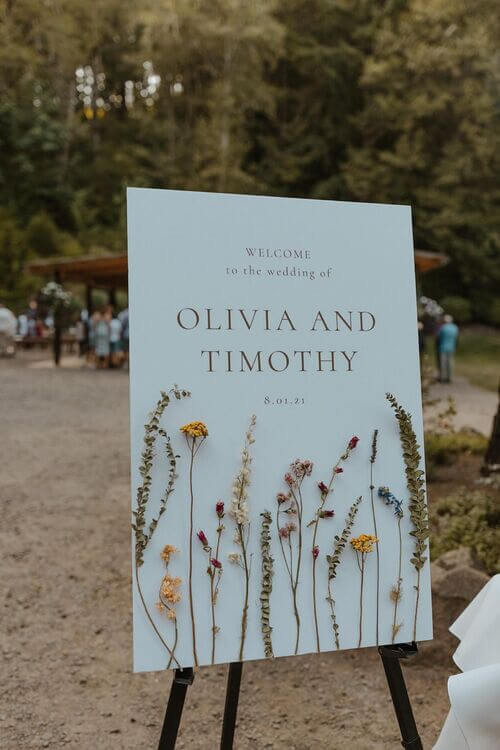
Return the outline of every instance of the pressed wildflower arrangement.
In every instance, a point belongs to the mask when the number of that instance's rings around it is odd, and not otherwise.
[[[355,553],[358,567],[361,575],[360,582],[359,618],[359,630],[358,647],[360,647],[362,642],[363,620],[363,601],[364,589],[365,567],[367,555],[372,552],[373,548],[378,542],[378,538],[370,534],[362,534],[357,537],[351,539],[350,543]]]
[[[250,484],[251,462],[250,447],[255,441],[253,435],[256,424],[256,417],[253,415],[245,435],[244,447],[241,456],[241,467],[233,482],[231,506],[229,514],[234,521],[236,526],[234,541],[242,551],[238,553],[231,553],[229,560],[240,566],[244,574],[244,589],[239,652],[238,657],[239,662],[243,660],[245,642],[247,633],[251,561],[249,557],[248,544],[250,532],[250,519],[248,505],[248,488]]]
[[[403,515],[402,502],[395,497],[390,491],[388,487],[383,486],[378,488],[378,496],[384,501],[386,505],[392,507],[397,521],[399,547],[398,564],[398,572],[396,582],[391,588],[390,593],[390,597],[394,607],[393,619],[391,633],[392,643],[394,643],[396,637],[403,624],[397,622],[397,617],[398,605],[402,597],[402,539],[401,522]]]
[[[297,592],[299,583],[302,558],[302,534],[303,504],[302,485],[305,478],[311,476],[313,465],[312,461],[305,459],[296,459],[290,466],[288,471],[284,476],[284,482],[288,488],[288,492],[281,492],[276,495],[277,505],[276,523],[280,547],[290,584],[296,629],[295,648],[294,653],[298,654],[300,633],[300,616],[298,606]],[[313,545],[312,554],[313,558],[318,556],[320,550],[315,550]],[[286,515],[288,519],[294,518],[285,522],[281,520],[281,515]],[[296,553],[294,557],[294,547],[296,547]],[[298,538],[294,545],[295,536]]]
[[[159,399],[144,428],[143,448],[139,469],[142,481],[137,490],[136,499],[136,508],[133,512],[132,528],[135,536],[135,551],[134,570],[137,590],[145,613],[153,629],[172,659],[179,665],[172,652],[156,626],[145,600],[142,590],[139,573],[139,568],[144,564],[144,554],[149,543],[167,506],[167,502],[174,489],[174,485],[177,478],[177,457],[172,447],[170,438],[164,429],[160,427],[160,421],[173,396],[177,401],[190,396],[190,392],[184,389],[180,389],[175,385],[169,392],[162,391]],[[155,445],[158,433],[165,439],[165,452],[169,468],[167,486],[161,498],[158,515],[151,520],[146,531],[146,513],[151,491],[153,465],[155,454]]]
[[[170,561],[172,555],[179,551],[174,545],[166,545],[161,553],[161,557],[165,564],[165,573],[162,579],[158,596],[157,608],[161,613],[165,613],[168,619],[173,622],[174,628],[174,639],[167,668],[170,668],[173,660],[177,661],[175,658],[175,652],[178,641],[178,627],[175,606],[181,599],[181,595],[179,591],[182,582],[180,577],[173,577],[169,574],[168,569]]]
[[[205,424],[200,421],[194,421],[181,426],[180,431],[184,434],[190,455],[189,472],[190,509],[189,518],[189,569],[188,574],[189,596],[189,603],[191,620],[192,638],[192,642],[194,665],[198,667],[198,662],[196,638],[196,626],[192,583],[193,571],[193,539],[194,517],[194,500],[193,477],[194,460],[202,445],[208,436],[208,430]]]
[[[420,448],[413,428],[411,416],[398,402],[392,394],[387,393],[386,397],[394,411],[398,423],[400,439],[403,456],[409,499],[408,507],[413,528],[410,534],[414,540],[414,551],[411,560],[417,574],[415,603],[413,625],[413,640],[416,640],[417,624],[420,594],[421,571],[427,560],[427,539],[429,535],[429,525],[424,486],[424,471],[420,469],[421,461]]]
[[[404,537],[402,532],[403,504],[386,485],[375,488],[375,471],[380,460],[379,430],[372,430],[369,455],[369,488],[371,533],[353,534],[363,499],[360,495],[349,505],[343,505],[338,482],[361,438],[352,436],[323,481],[307,482],[313,475],[314,461],[297,457],[283,475],[283,489],[276,494],[277,512],[260,511],[260,523],[254,525],[259,508],[252,517],[249,497],[256,416],[252,416],[245,433],[239,466],[232,485],[230,505],[218,500],[211,506],[213,525],[204,514],[203,528],[198,527],[197,457],[210,432],[203,421],[191,421],[179,427],[178,439],[186,442],[188,460],[185,465],[187,527],[181,540],[169,533],[174,544],[166,544],[160,554],[164,565],[156,600],[157,614],[153,617],[142,591],[139,573],[152,538],[165,511],[177,478],[178,456],[161,418],[172,399],[184,399],[190,392],[176,388],[162,394],[146,423],[140,467],[141,482],[137,492],[133,526],[135,537],[135,576],[138,595],[150,624],[168,654],[167,669],[185,664],[215,663],[222,621],[226,638],[233,638],[238,661],[243,661],[259,634],[264,657],[272,659],[279,648],[282,627],[293,637],[293,654],[306,647],[321,652],[320,628],[323,616],[328,616],[331,626],[330,648],[340,649],[344,639],[337,617],[338,573],[348,546],[354,552],[347,569],[359,569],[359,597],[338,603],[342,617],[359,617],[356,633],[357,647],[380,642],[379,615],[390,603],[380,605],[380,591],[388,591],[391,604],[391,639],[394,644],[402,627]],[[387,395],[398,421],[409,498],[410,532],[414,547],[411,561],[417,572],[413,633],[416,638],[420,591],[420,572],[425,563],[428,527],[419,450],[409,415],[391,395]],[[389,580],[384,580],[379,551],[381,528],[391,547],[398,549],[397,568]],[[223,558],[234,564],[241,575],[241,600],[221,585],[224,572]],[[161,456],[167,462],[168,474],[164,488],[160,488],[156,501],[152,503],[152,469]],[[234,549],[223,549],[226,517],[234,523]],[[282,604],[283,597],[290,597],[290,611],[273,613],[274,630],[271,624],[271,597]],[[210,606],[204,594],[197,600],[197,575],[205,576]],[[389,523],[380,501],[393,511],[395,521],[393,535],[388,534]],[[252,574],[252,556],[260,548],[260,579]],[[367,614],[368,584],[376,591],[376,607]],[[319,534],[332,530],[326,556]],[[186,567],[180,578],[171,569],[184,559]],[[274,555],[278,548],[283,562],[276,571]],[[338,514],[346,517],[336,534]],[[303,606],[305,597],[312,596],[312,606]],[[259,619],[249,616],[252,607],[258,610]],[[324,594],[318,599],[320,581]],[[179,604],[185,598],[189,606]]]
[[[328,564],[328,593],[326,599],[330,607],[333,633],[336,648],[340,649],[339,628],[336,617],[335,602],[333,595],[333,583],[337,574],[337,570],[341,560],[342,555],[348,543],[350,534],[353,527],[362,497],[360,496],[354,502],[350,508],[345,521],[345,526],[341,534],[334,536],[333,553],[325,556]]]
[[[320,501],[313,520],[307,525],[313,527],[312,550],[312,586],[313,608],[316,643],[316,649],[319,654],[320,650],[320,642],[319,627],[317,607],[316,582],[316,568],[320,550],[317,544],[317,533],[320,520],[333,518],[335,514],[332,509],[325,509],[326,502],[333,489],[334,480],[339,474],[343,473],[343,468],[339,465],[348,459],[350,454],[356,447],[359,441],[358,436],[353,436],[349,441],[345,449],[333,467],[328,485],[321,481],[317,485],[320,495]]]

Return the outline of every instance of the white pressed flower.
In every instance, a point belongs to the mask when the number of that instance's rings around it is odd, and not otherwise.
[[[231,563],[235,564],[239,564],[241,559],[241,555],[238,553],[229,553],[228,555],[228,559]]]

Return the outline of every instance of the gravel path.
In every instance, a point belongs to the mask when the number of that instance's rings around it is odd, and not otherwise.
[[[156,747],[171,679],[170,673],[131,674],[131,642],[129,501],[128,380],[124,373],[26,367],[24,354],[12,362],[0,361],[0,383],[2,426],[2,473],[0,479],[3,631],[0,706],[0,746],[6,750],[30,748],[81,748],[85,750],[148,749]],[[313,746],[334,750],[348,747],[354,750],[400,747],[395,719],[378,655],[372,648],[361,653],[347,652],[252,663],[244,668],[236,750],[308,750]],[[224,695],[225,667],[200,669],[189,692],[178,747],[192,750],[216,749]],[[448,709],[446,682],[450,667],[434,663],[418,663],[406,669],[407,682],[426,749],[432,746]]]

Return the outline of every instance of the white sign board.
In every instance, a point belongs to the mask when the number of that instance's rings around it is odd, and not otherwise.
[[[418,448],[423,443],[413,250],[410,207],[129,188],[128,205],[130,324],[132,503],[137,519],[133,536],[134,598],[134,664],[137,671],[200,665],[432,638],[426,509]],[[403,456],[400,428],[404,434],[407,467]],[[386,398],[392,393],[402,409]]]

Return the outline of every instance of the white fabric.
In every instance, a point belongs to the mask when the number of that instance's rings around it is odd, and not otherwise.
[[[455,662],[464,672],[449,678],[448,687],[451,709],[433,750],[499,750],[500,746],[500,575],[495,575],[483,588],[449,629],[461,642],[453,657]]]

